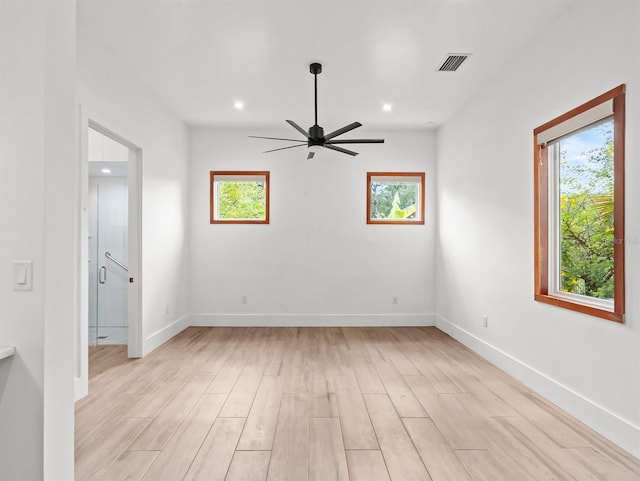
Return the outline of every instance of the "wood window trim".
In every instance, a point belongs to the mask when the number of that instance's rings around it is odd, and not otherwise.
[[[535,285],[534,300],[620,323],[624,323],[625,301],[624,213],[624,163],[625,145],[624,141],[625,123],[625,85],[623,84],[534,129],[534,257]],[[537,138],[538,134],[608,100],[613,100],[614,142],[614,290],[613,311],[558,297],[549,293],[548,281],[549,277],[548,213],[549,209],[548,149],[544,146],[538,145]]]
[[[210,171],[210,224],[269,224],[270,206],[270,171]],[[216,219],[215,215],[214,178],[217,176],[264,176],[265,180],[265,219]]]
[[[366,199],[366,210],[367,224],[388,225],[425,225],[425,172],[367,172]],[[412,220],[395,220],[395,221],[371,219],[371,182],[373,177],[420,177],[420,219]]]

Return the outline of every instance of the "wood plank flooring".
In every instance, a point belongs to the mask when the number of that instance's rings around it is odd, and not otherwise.
[[[98,346],[90,349],[90,395],[76,404],[76,481],[119,481],[123,480],[304,481],[640,481],[640,461],[626,453],[435,328],[189,328],[140,361],[126,359],[126,346]]]

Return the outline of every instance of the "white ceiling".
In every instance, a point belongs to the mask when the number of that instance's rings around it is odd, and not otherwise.
[[[306,128],[313,124],[313,78],[307,65],[316,60],[324,65],[319,78],[319,123],[328,132],[356,120],[373,128],[423,128],[442,124],[520,54],[550,22],[565,13],[574,0],[184,0],[78,0],[78,43],[88,36],[105,47],[147,86],[163,99],[173,112],[192,125],[241,126],[282,126],[288,118]],[[455,74],[435,71],[447,53],[473,53]],[[233,105],[236,100],[245,102],[245,110],[237,111]],[[385,101],[394,105],[391,112],[381,111]]]

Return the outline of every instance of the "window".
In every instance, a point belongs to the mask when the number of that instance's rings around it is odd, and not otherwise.
[[[624,321],[624,130],[625,86],[622,85],[539,127],[534,130],[535,218],[535,300],[540,301],[618,322]]]
[[[269,172],[235,171],[210,171],[210,223],[228,223],[243,224],[248,223],[269,224]]]
[[[424,189],[425,173],[406,173],[368,172],[367,177],[367,224],[424,224]]]

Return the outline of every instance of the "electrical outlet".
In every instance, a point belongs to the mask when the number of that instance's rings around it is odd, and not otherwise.
[[[398,305],[399,298],[397,296],[393,296],[392,299],[392,304],[396,305],[397,303]]]
[[[245,295],[241,297],[241,303],[243,304],[247,304],[248,300],[248,297]]]
[[[488,317],[489,316],[485,315],[480,316],[482,317],[483,327],[488,327]]]

